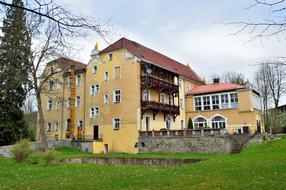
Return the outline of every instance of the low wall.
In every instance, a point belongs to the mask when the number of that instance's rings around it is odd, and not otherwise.
[[[67,159],[60,159],[59,162],[70,163],[79,163],[98,164],[102,164],[121,165],[131,165],[150,166],[163,166],[167,167],[172,166],[180,166],[184,164],[189,164],[199,162],[205,160],[203,159],[182,159],[162,158],[69,158]]]
[[[242,148],[246,146],[247,143],[253,141],[251,140],[255,138],[252,143],[258,143],[263,141],[263,135],[256,136],[254,135],[244,135],[240,134],[235,135],[226,134],[222,135],[198,136],[170,136],[144,137],[141,136],[138,143],[139,153],[157,152],[174,153],[209,153],[220,152],[233,153],[240,152]]]

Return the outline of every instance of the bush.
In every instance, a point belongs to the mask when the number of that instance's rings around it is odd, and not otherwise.
[[[194,129],[192,120],[193,119],[189,118],[188,125],[188,129]]]
[[[11,153],[12,153],[17,163],[18,162],[23,162],[31,153],[32,155],[33,149],[32,151],[31,145],[30,145],[28,140],[24,139],[25,140],[22,140],[18,143],[14,145],[11,149]]]
[[[47,150],[44,155],[44,160],[46,164],[46,165],[50,165],[53,164],[56,159],[56,152],[53,150]]]

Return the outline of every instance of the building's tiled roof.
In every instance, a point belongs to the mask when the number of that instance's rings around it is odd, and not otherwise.
[[[47,64],[50,64],[57,63],[59,66],[60,67],[65,71],[69,71],[72,65],[73,66],[75,67],[75,70],[80,70],[86,68],[86,65],[83,63],[70,59],[62,57],[60,57],[54,60]]]
[[[204,84],[204,83],[201,79],[190,67],[176,61],[162,54],[144,46],[136,42],[129,40],[125,38],[121,38],[121,39],[117,41],[101,51],[99,52],[101,53],[105,53],[113,51],[119,49],[124,48],[134,55],[146,61],[165,69],[175,73],[188,79],[195,81],[199,83]]]
[[[203,94],[219,92],[235,90],[241,89],[245,89],[245,86],[240,85],[231,83],[212,83],[214,84],[210,84],[198,86],[194,88],[186,94],[190,95],[194,95]]]

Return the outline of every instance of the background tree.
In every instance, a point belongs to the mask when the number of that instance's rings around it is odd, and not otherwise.
[[[226,82],[242,85],[250,84],[250,82],[245,78],[244,74],[233,71],[227,71],[220,74],[214,74],[212,75],[212,79],[219,78],[221,82]]]
[[[1,132],[0,139],[3,143],[9,144],[13,143],[21,137],[25,138],[29,136],[29,130],[25,122],[24,115],[21,109],[26,96],[28,80],[27,66],[29,62],[31,42],[28,34],[28,30],[26,24],[26,14],[22,9],[9,8],[6,11],[6,15],[3,21],[3,25],[1,29],[2,33],[0,37],[0,92],[1,102],[0,106],[2,111],[0,113]],[[23,5],[22,0],[13,0],[13,4],[21,6]]]

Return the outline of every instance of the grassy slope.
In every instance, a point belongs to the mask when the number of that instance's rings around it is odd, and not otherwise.
[[[107,155],[113,157],[128,157],[132,156],[141,157],[174,157],[178,158],[195,157],[204,157],[209,160],[196,164],[188,165],[178,168],[145,167],[131,166],[119,166],[76,164],[58,164],[48,167],[44,165],[39,154],[34,154],[26,163],[20,164],[15,164],[13,160],[5,158],[0,158],[0,189],[81,189],[286,189],[286,138],[278,141],[268,142],[264,144],[251,147],[239,154],[232,155],[228,154],[202,154],[198,155],[192,154],[174,154],[170,155],[162,154],[145,154],[139,155],[117,154]],[[60,148],[64,153],[58,154],[59,159],[61,157],[94,156],[81,153],[65,148]],[[39,160],[38,164],[31,164],[33,160]]]

